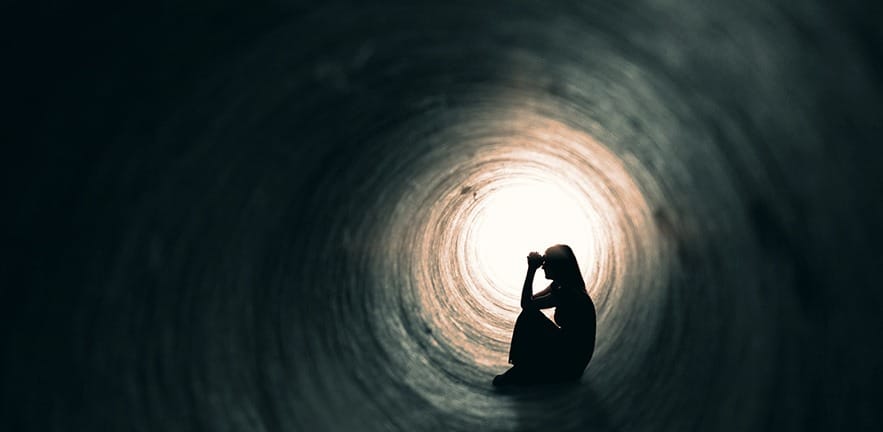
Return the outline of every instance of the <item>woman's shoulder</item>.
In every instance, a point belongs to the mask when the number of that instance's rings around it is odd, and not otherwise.
[[[563,295],[572,296],[588,296],[584,288],[577,286],[559,285],[557,291]]]
[[[566,303],[574,305],[593,305],[591,298],[586,291],[582,289],[575,288],[573,289],[563,289],[559,291],[558,298],[562,300],[562,303]]]

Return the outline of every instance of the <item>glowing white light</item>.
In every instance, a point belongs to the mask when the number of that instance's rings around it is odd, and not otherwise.
[[[483,130],[492,125],[505,133],[505,139],[467,142],[466,152],[450,147],[456,165],[438,165],[445,170],[426,170],[413,178],[384,232],[382,265],[396,264],[384,276],[392,279],[378,282],[383,286],[398,286],[396,279],[405,277],[404,288],[419,297],[420,312],[439,344],[461,350],[463,356],[489,373],[505,367],[513,323],[520,311],[519,299],[526,267],[526,255],[531,251],[543,252],[549,246],[563,242],[573,248],[589,292],[600,304],[616,290],[640,286],[639,273],[626,274],[627,267],[640,258],[645,269],[655,265],[644,251],[656,249],[639,241],[654,239],[649,207],[621,158],[586,133],[559,122],[539,116],[533,111],[503,112],[499,119],[480,117],[480,125],[463,125],[462,131]],[[534,291],[549,284],[541,270],[534,279]],[[392,345],[391,352],[402,348]]]
[[[504,186],[491,192],[485,199],[475,218],[473,236],[475,256],[482,262],[480,270],[493,289],[511,302],[519,297],[526,267],[526,257],[529,252],[536,251],[542,254],[547,247],[561,243],[570,245],[578,256],[587,252],[587,237],[592,227],[585,211],[568,191],[555,184],[539,181],[526,181]],[[541,269],[535,279],[535,291],[548,284]]]

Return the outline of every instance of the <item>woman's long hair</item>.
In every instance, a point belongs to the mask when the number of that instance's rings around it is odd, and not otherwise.
[[[562,244],[558,244],[548,248],[545,252],[545,261],[553,263],[560,275],[558,282],[562,285],[572,289],[577,289],[586,292],[585,284],[576,258],[571,248],[567,245]]]

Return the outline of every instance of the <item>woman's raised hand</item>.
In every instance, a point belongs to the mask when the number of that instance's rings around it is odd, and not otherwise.
[[[542,255],[535,251],[530,253],[527,257],[528,267],[530,269],[535,270],[542,266],[544,259]]]

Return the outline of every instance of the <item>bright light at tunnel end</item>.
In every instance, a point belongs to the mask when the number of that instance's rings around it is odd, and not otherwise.
[[[541,253],[554,244],[569,244],[576,255],[590,295],[604,297],[615,287],[611,281],[620,279],[630,261],[622,258],[631,232],[647,225],[644,217],[650,214],[644,198],[619,156],[586,133],[529,111],[502,112],[498,120],[483,123],[507,132],[505,138],[463,143],[466,149],[444,149],[452,154],[450,165],[438,164],[436,170],[423,171],[407,190],[402,203],[428,203],[421,212],[402,212],[389,223],[389,237],[398,239],[389,250],[391,263],[402,256],[401,268],[409,268],[407,290],[418,295],[421,313],[442,345],[455,348],[479,367],[491,371],[504,367],[513,324],[520,310],[519,300],[525,274],[527,254],[533,250]],[[541,270],[534,279],[534,292],[549,284]]]
[[[570,245],[581,260],[587,260],[589,248],[589,240],[593,226],[592,219],[574,195],[551,180],[525,179],[515,181],[488,192],[476,209],[472,232],[472,240],[467,247],[474,248],[476,262],[471,265],[490,286],[485,287],[504,304],[516,307],[520,293],[526,267],[526,255],[533,250],[542,253],[549,246],[562,243]],[[535,290],[548,283],[540,269],[535,280]],[[581,263],[584,270],[588,263]]]

